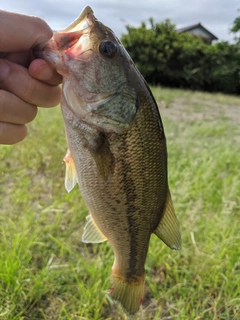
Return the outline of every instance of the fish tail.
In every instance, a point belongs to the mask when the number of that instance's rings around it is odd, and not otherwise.
[[[111,286],[110,291],[111,297],[115,300],[119,301],[127,312],[132,315],[136,313],[141,305],[144,293],[145,273],[141,276],[133,276],[130,278],[122,277],[116,274],[112,271],[110,278]]]

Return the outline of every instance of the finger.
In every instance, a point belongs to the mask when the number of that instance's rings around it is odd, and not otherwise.
[[[0,144],[8,144],[8,145],[17,143],[18,142],[22,141],[25,137],[27,133],[27,129],[25,125],[19,125],[8,123],[0,122]]]
[[[0,90],[0,122],[6,122],[14,124],[25,124],[30,122],[36,117],[37,113],[37,107],[31,104],[29,104],[22,100],[18,98],[18,97],[11,93],[3,90]]]
[[[29,66],[29,70],[28,68],[29,73],[32,77],[36,79],[44,82],[51,85],[59,85],[62,81],[62,76],[55,71],[47,62],[41,59],[35,59],[37,60],[33,60]]]
[[[49,40],[52,36],[52,31],[45,21],[37,17],[29,16],[21,14],[4,11],[0,10],[0,28],[1,32],[0,51],[3,52],[12,52],[29,50],[29,49],[42,42]]]
[[[12,93],[21,99],[30,104],[36,105],[44,107],[50,107],[55,106],[59,103],[61,95],[61,91],[60,87],[56,86],[52,86],[44,83],[35,79],[30,76],[27,69],[17,64],[12,63],[6,60],[0,60],[0,88],[1,88]]]
[[[26,67],[28,67],[31,60],[31,54],[30,50],[26,50],[28,51],[15,52],[11,52],[6,54],[4,58],[14,63],[16,63]]]
[[[23,66],[28,67],[29,64],[32,59],[32,57],[31,50],[25,50],[27,51],[13,52],[8,52],[10,53],[4,52],[0,52],[0,58],[2,59],[6,59],[15,63],[19,64]]]

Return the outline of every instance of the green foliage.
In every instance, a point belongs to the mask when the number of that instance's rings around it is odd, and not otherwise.
[[[233,27],[231,29],[232,32],[236,33],[240,31],[240,17],[238,17],[234,20]]]
[[[123,35],[121,39],[124,45],[138,68],[148,83],[155,84],[159,84],[170,87],[189,88],[195,90],[202,90],[214,92],[219,91],[229,93],[240,93],[240,48],[236,45],[231,45],[225,42],[221,42],[213,45],[208,45],[201,38],[196,37],[189,33],[178,33],[175,28],[175,25],[171,24],[170,19],[160,23],[155,23],[151,17],[150,21],[150,29],[143,22],[139,28],[127,26],[128,33]]]
[[[233,25],[231,29],[231,32],[235,33],[236,35],[235,39],[239,42],[240,42],[240,17],[239,17],[235,18],[235,19],[233,23]],[[239,12],[240,10],[240,9],[238,10]]]
[[[226,42],[220,42],[213,45],[215,46],[209,47],[215,50],[215,54],[209,56],[212,60],[212,65],[214,66],[210,74],[211,84],[211,91],[219,91],[229,93],[236,93],[240,94],[240,47],[236,44],[231,45]]]
[[[240,205],[239,156],[240,152],[240,101],[238,97],[179,90],[172,90],[153,87],[153,93],[159,104],[167,138],[168,146],[169,181],[176,212],[180,222],[183,242],[181,252],[171,251],[156,236],[152,235],[146,266],[146,291],[142,310],[132,319],[151,320],[197,319],[212,320],[238,320],[240,311],[240,267],[239,258],[240,238],[239,227]],[[60,108],[40,109],[36,120],[30,124],[28,137],[22,142],[14,146],[0,146],[0,213],[0,320],[37,320],[42,319],[71,320],[127,320],[126,316],[118,305],[113,303],[108,293],[110,271],[114,259],[112,250],[107,243],[95,245],[81,243],[81,237],[88,212],[77,186],[68,194],[64,187],[64,165],[62,159],[66,151],[66,142]]]

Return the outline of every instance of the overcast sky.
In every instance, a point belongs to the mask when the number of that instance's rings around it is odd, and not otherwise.
[[[87,1],[83,0],[10,0],[0,0],[0,9],[38,16],[42,18],[55,30],[63,29],[77,18],[81,11],[86,5],[90,5],[98,19],[113,30],[119,38],[126,30],[125,25],[139,26],[142,21],[148,21],[149,17],[153,17],[155,22],[159,22],[168,18],[179,28],[187,26],[201,22],[207,29],[221,40],[231,41],[234,36],[228,33],[235,18],[240,15],[240,12],[236,11],[240,8],[240,0],[199,0],[195,1],[189,0],[137,0],[133,1],[127,0],[91,0]]]

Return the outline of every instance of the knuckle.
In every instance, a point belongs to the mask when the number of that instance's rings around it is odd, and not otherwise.
[[[18,125],[18,130],[17,130],[18,132],[16,136],[15,137],[15,141],[13,143],[19,142],[25,139],[25,138],[27,134],[27,127],[24,125]]]
[[[25,123],[28,123],[34,120],[36,116],[38,111],[36,106],[32,105],[31,105],[26,115],[25,119]]]
[[[22,92],[21,97],[22,95],[23,100],[28,101],[30,103],[34,104],[34,99],[36,95],[37,91],[37,84],[35,80],[33,78],[29,77],[25,77],[24,82],[22,82],[22,86],[21,90]]]
[[[0,90],[0,122],[5,122],[19,124],[19,125],[31,122],[36,116],[37,114],[37,108],[34,104],[30,104],[19,98],[13,94],[4,90]]]
[[[61,93],[61,88],[57,86],[53,87],[51,87],[48,91],[45,96],[45,103],[44,103],[40,106],[47,107],[52,107],[56,106],[60,103]]]
[[[3,144],[4,143],[5,129],[6,124],[1,122],[0,123],[0,144]]]
[[[37,39],[35,44],[45,41],[51,38],[53,33],[53,32],[46,22],[42,19],[38,17],[33,17],[34,32],[36,32],[35,34],[37,35]]]
[[[26,137],[27,133],[27,127],[24,125],[17,125],[6,123],[1,123],[0,121],[0,144],[6,144],[11,145],[17,143],[21,141]]]
[[[60,87],[58,86],[54,88],[55,90],[54,89],[53,102],[53,106],[55,106],[59,104],[60,102],[62,92]]]
[[[7,101],[8,94],[5,90],[1,89],[0,90],[0,121],[5,119],[6,118],[6,114],[8,109],[8,99]]]

